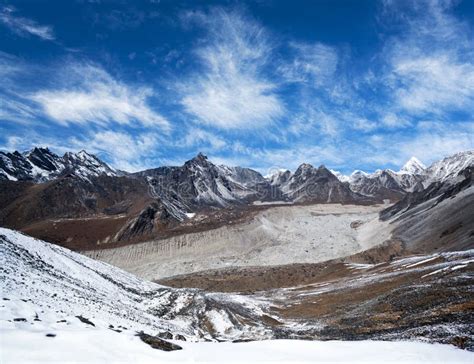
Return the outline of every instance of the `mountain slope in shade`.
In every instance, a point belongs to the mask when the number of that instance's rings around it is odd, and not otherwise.
[[[99,159],[83,150],[77,153],[68,152],[61,158],[47,148],[35,148],[30,151],[23,153],[17,151],[10,153],[0,152],[0,179],[16,181],[29,181],[39,183],[50,181],[66,174],[74,175],[80,178],[87,180],[91,177],[96,177],[101,175],[114,176],[119,175],[115,170]]]

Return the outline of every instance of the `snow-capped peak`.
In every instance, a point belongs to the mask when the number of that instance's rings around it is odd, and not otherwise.
[[[406,162],[399,172],[400,173],[423,174],[425,172],[426,168],[426,167],[420,160],[413,156]]]
[[[439,161],[433,163],[427,170],[427,172],[430,178],[429,181],[443,181],[457,176],[459,172],[468,167],[474,165],[474,149],[469,151],[461,152],[447,157]]]
[[[66,171],[70,174],[75,175],[86,180],[90,177],[102,175],[114,176],[118,173],[112,168],[95,156],[83,150],[77,153],[66,152],[63,157],[60,157],[47,148],[34,148],[29,151],[22,153],[15,151],[14,153],[0,152],[0,179],[19,180],[24,180],[39,183],[48,181],[56,178],[61,175]]]
[[[338,171],[330,169],[330,172],[336,176],[341,182],[349,182],[350,180],[350,176],[345,175]]]

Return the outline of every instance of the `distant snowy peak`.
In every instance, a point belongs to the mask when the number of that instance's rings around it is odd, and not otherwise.
[[[17,151],[12,153],[6,152],[0,152],[0,179],[6,179],[15,181],[20,180],[24,180],[38,182],[44,182],[59,175],[65,168],[65,163],[60,157],[53,153],[47,148],[35,148],[27,152],[21,153]]]
[[[454,178],[463,170],[470,166],[474,166],[474,149],[469,151],[461,152],[445,158],[432,164],[427,170],[427,174],[429,177],[429,181],[438,181],[442,182],[449,179]]]
[[[96,157],[84,151],[77,153],[68,152],[61,158],[47,148],[33,148],[32,150],[22,153],[16,151],[12,153],[4,152],[0,152],[0,179],[16,181],[31,181],[37,183],[46,182],[66,173],[84,179],[101,175],[116,176],[117,172],[106,164]]]
[[[356,192],[369,196],[391,196],[397,198],[402,194],[421,190],[425,188],[433,182],[443,182],[449,179],[453,179],[463,170],[469,166],[474,165],[474,151],[467,151],[452,155],[434,163],[428,168],[418,159],[415,157],[410,158],[401,169],[397,172],[390,169],[378,170],[371,174],[358,170],[354,171],[348,178],[351,189]],[[345,181],[347,177],[337,172],[333,172],[341,181]]]
[[[90,154],[83,150],[77,153],[73,153],[69,152],[65,154],[63,158],[68,169],[70,169],[70,173],[72,173],[84,179],[87,179],[91,177],[97,177],[101,175],[113,176],[117,176],[117,172],[112,168],[92,154]]]
[[[288,182],[292,175],[291,171],[284,169],[279,169],[277,172],[270,175],[266,177],[267,181],[269,182],[271,186],[282,186],[284,185]]]
[[[335,175],[341,182],[350,182],[350,176],[345,175],[342,173],[338,171],[330,169],[331,173]]]
[[[399,172],[400,173],[423,174],[424,174],[426,169],[426,166],[420,161],[415,157],[411,157],[409,161],[403,166]]]

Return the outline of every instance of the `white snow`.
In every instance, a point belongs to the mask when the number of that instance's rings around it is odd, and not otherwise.
[[[345,175],[338,171],[330,169],[330,172],[336,176],[341,182],[350,182],[350,176]]]
[[[0,248],[0,281],[2,297],[9,299],[0,301],[4,309],[0,318],[3,327],[4,323],[16,317],[24,317],[31,323],[35,314],[39,314],[40,320],[47,320],[48,316],[55,316],[54,322],[65,319],[69,322],[71,317],[82,315],[95,323],[97,327],[107,328],[110,323],[115,326],[122,325],[133,331],[146,330],[152,334],[165,331],[181,334],[192,340],[211,338],[201,324],[199,316],[209,299],[204,292],[191,289],[173,289],[142,280],[113,266],[94,260],[68,250],[24,235],[8,229],[0,228],[1,243]],[[250,326],[240,330],[239,334],[254,332],[259,328]],[[222,301],[219,296],[212,295],[212,302]],[[225,302],[230,302],[232,296],[227,296]]]
[[[469,151],[461,152],[445,158],[432,164],[427,170],[427,172],[430,177],[427,183],[434,181],[444,181],[450,179],[454,177],[462,170],[469,166],[474,165],[474,149]]]
[[[195,343],[175,341],[183,350],[168,352],[153,349],[132,334],[117,333],[110,330],[84,327],[80,322],[54,329],[43,327],[35,330],[28,324],[17,324],[2,328],[2,345],[1,360],[2,364],[17,363],[130,363],[205,362],[228,363],[285,362],[332,363],[336,362],[353,363],[470,363],[474,362],[474,354],[448,345],[406,342],[358,341],[351,342],[341,341],[324,341],[273,340],[241,343]],[[46,333],[54,333],[57,337],[46,337]]]
[[[399,172],[400,173],[421,174],[423,174],[426,168],[426,166],[419,160],[415,157],[411,157],[409,161],[403,166]]]
[[[410,268],[427,263],[438,258],[439,256],[437,255],[435,255],[429,258],[425,259],[424,259],[418,262],[405,266],[406,268]]]

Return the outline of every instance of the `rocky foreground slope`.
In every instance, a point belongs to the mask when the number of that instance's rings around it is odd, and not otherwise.
[[[95,327],[121,331],[145,331],[167,337],[194,340],[265,338],[272,337],[271,333],[262,320],[266,304],[257,300],[239,296],[207,293],[194,289],[173,289],[145,281],[115,267],[88,258],[61,247],[38,240],[8,229],[0,228],[0,280],[2,288],[2,306],[8,308],[11,312],[2,311],[2,326],[16,324],[23,325],[41,325],[42,320],[54,318],[59,327],[78,320]],[[256,325],[246,325],[253,321]],[[18,316],[11,316],[14,312]]]
[[[122,349],[126,358],[128,345],[137,332],[160,336],[186,348],[180,341],[215,340],[235,341],[267,339],[356,340],[418,340],[432,342],[450,343],[462,348],[474,349],[472,306],[474,251],[442,253],[424,256],[419,255],[380,264],[358,264],[349,260],[302,266],[262,268],[257,277],[251,273],[251,279],[242,271],[239,278],[220,274],[216,281],[226,280],[225,287],[245,293],[214,293],[188,288],[171,288],[144,281],[119,269],[7,229],[0,229],[2,265],[0,271],[0,281],[2,285],[0,319],[2,336],[9,340],[17,331],[29,339],[21,347],[26,348],[34,342],[65,337],[82,344],[85,336],[100,343],[110,334],[119,336],[113,341],[125,343]],[[280,279],[286,276],[297,281],[286,281],[283,289]],[[239,279],[241,284],[247,280],[251,283],[244,288],[238,285]],[[262,291],[264,279],[271,283]],[[217,285],[213,291],[221,291]]]

